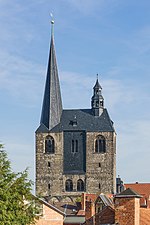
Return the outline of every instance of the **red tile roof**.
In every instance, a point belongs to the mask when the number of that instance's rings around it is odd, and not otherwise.
[[[98,195],[96,194],[90,194],[86,193],[85,196],[86,200],[89,201],[95,202],[96,198],[97,200]]]
[[[143,196],[143,198],[141,198],[140,203],[140,204],[142,207],[146,207],[150,208],[150,183],[139,183],[138,182],[134,183],[124,184],[125,188],[130,188],[134,190],[139,193],[139,194]]]

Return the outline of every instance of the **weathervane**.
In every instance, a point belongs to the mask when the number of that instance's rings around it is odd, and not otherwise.
[[[50,13],[51,19],[51,34],[54,35],[54,18],[52,13]]]
[[[54,24],[54,18],[52,13],[50,13],[51,19],[51,24]]]

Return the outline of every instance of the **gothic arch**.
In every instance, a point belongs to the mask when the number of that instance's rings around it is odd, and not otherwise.
[[[68,196],[63,196],[61,200],[61,202],[69,202],[67,203],[72,202],[73,202],[73,201],[72,197]]]
[[[106,151],[106,141],[104,136],[100,135],[99,134],[96,138],[95,143],[95,152],[98,153],[105,153]]]
[[[52,136],[48,135],[47,137],[46,135],[45,142],[45,153],[51,154],[55,153],[54,139]]]
[[[65,183],[65,190],[69,192],[73,191],[73,183],[71,179],[67,179]]]
[[[55,203],[55,202],[59,202],[59,198],[54,196],[55,197],[50,198],[50,202]]]
[[[79,179],[77,182],[77,191],[84,191],[84,183],[82,179]]]

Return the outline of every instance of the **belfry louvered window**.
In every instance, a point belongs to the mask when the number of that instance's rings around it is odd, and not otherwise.
[[[72,180],[68,179],[67,178],[65,185],[66,192],[67,190],[68,192],[73,191],[73,184]]]
[[[45,140],[45,153],[53,154],[55,152],[54,145],[54,141],[53,137],[49,136],[47,136]]]
[[[77,191],[84,191],[84,183],[82,179],[79,179],[77,182]]]
[[[100,135],[98,136],[97,137],[95,141],[95,152],[98,153],[105,153],[106,151],[106,142],[104,136]]]

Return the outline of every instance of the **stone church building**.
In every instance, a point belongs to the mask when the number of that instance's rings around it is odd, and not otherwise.
[[[36,131],[36,194],[40,194],[41,196],[50,198],[54,197],[67,196],[71,198],[75,198],[81,195],[82,192],[91,193],[114,193],[116,188],[116,135],[112,121],[109,116],[107,109],[104,106],[104,99],[102,95],[102,88],[97,78],[96,82],[93,88],[93,95],[91,98],[91,108],[87,109],[73,109],[65,110],[62,106],[61,93],[58,74],[54,42],[53,21],[52,22],[52,29],[50,49],[46,81],[40,125]]]

